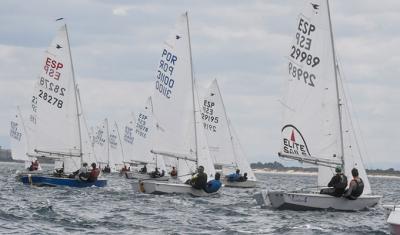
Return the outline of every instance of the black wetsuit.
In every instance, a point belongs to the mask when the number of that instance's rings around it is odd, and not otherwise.
[[[194,181],[193,183],[192,181],[192,187],[198,189],[205,189],[207,185],[207,174],[203,173],[198,173]]]
[[[332,187],[334,188],[334,192],[330,195],[337,197],[339,197],[343,195],[347,186],[347,177],[343,174],[336,174],[336,175],[332,177],[331,181],[328,183],[328,187]]]

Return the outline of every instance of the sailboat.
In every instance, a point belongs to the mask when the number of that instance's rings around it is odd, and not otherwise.
[[[128,131],[130,130],[133,132],[132,134],[135,141],[132,153],[132,158],[130,159],[130,163],[139,167],[141,169],[138,169],[125,173],[126,178],[131,179],[151,179],[159,181],[168,181],[169,177],[165,174],[166,170],[165,164],[162,155],[158,156],[151,153],[152,145],[152,134],[155,128],[155,124],[153,112],[152,98],[150,96],[146,102],[144,109],[137,113],[136,120],[136,124],[134,128],[130,128],[126,125],[126,130],[125,137],[131,136]],[[151,172],[155,172],[155,167],[160,173],[160,175],[152,176]],[[164,171],[164,175],[161,176],[162,171]],[[146,172],[142,171],[146,167]]]
[[[112,173],[119,172],[123,168],[125,155],[123,147],[119,128],[117,123],[115,121],[110,128],[109,122],[106,117],[101,124],[97,126],[94,140],[94,149],[97,160],[102,169],[104,173]],[[108,165],[109,169],[105,169]]]
[[[389,207],[384,207],[391,210],[391,211],[387,219],[387,222],[389,225],[390,230],[391,234],[398,235],[400,235],[400,205],[393,205]]]
[[[351,146],[356,141],[355,130],[351,124],[350,113],[347,103],[343,85],[340,79],[335,52],[328,0],[314,0],[305,4],[305,8],[298,16],[295,35],[288,58],[288,77],[285,81],[285,89],[286,97],[282,100],[283,112],[283,123],[281,131],[282,137],[282,147],[279,157],[295,160],[304,163],[314,164],[318,166],[318,187],[322,187],[326,187],[330,179],[334,174],[335,167],[340,165],[348,179],[352,178],[350,173],[353,168],[357,168],[364,183],[364,190],[362,195],[355,200],[349,200],[343,197],[335,197],[318,193],[318,188],[314,191],[309,189],[305,189],[291,192],[285,191],[270,191],[262,194],[258,201],[276,208],[300,210],[317,209],[330,209],[352,211],[373,207],[379,203],[381,196],[373,195],[370,185],[361,157],[361,153]]]
[[[81,126],[81,114],[79,107],[77,87],[75,79],[66,25],[63,25],[45,53],[42,69],[36,85],[37,89],[37,106],[34,142],[34,152],[39,155],[51,158],[55,158],[58,163],[62,163],[62,166],[64,175],[71,173],[80,168],[85,156],[83,154]],[[92,182],[84,181],[77,179],[43,174],[37,175],[26,174],[21,176],[22,182],[26,184],[45,186],[61,186],[84,187],[97,186],[101,187],[106,185],[107,181],[102,179]]]
[[[156,135],[152,144],[152,153],[163,156],[167,166],[174,166],[177,170],[177,180],[166,182],[162,182],[147,180],[139,181],[138,190],[145,193],[162,194],[167,193],[184,193],[196,196],[205,196],[210,194],[200,189],[195,189],[184,183],[188,178],[189,180],[199,166],[203,166],[209,178],[215,177],[215,170],[208,149],[202,125],[200,121],[199,104],[199,100],[197,96],[193,72],[189,29],[188,14],[184,13],[179,19],[175,29],[165,42],[157,68],[153,99],[154,116],[157,118],[156,130],[154,134]]]
[[[30,143],[29,144],[30,134],[31,130],[28,125],[29,125],[23,117],[20,107],[17,107],[17,111],[11,123],[10,128],[11,149],[12,153],[12,159],[15,160],[24,161],[25,169],[28,169],[31,165],[32,162],[37,160],[36,156],[32,153],[32,149]],[[37,170],[42,170],[39,164]],[[33,173],[32,171],[29,173]]]
[[[202,103],[202,113],[201,113],[203,124],[207,139],[208,147],[214,163],[215,168],[220,170],[225,176],[233,172],[238,169],[243,173],[241,174],[247,173],[247,180],[233,181],[229,181],[224,177],[224,185],[230,187],[251,188],[256,186],[256,178],[240,147],[240,144],[237,137],[234,132],[230,121],[227,116],[225,107],[216,78],[209,87]]]

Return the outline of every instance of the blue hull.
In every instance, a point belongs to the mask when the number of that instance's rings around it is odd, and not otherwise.
[[[25,184],[40,186],[62,186],[77,187],[79,188],[96,186],[99,187],[105,187],[107,184],[107,180],[101,179],[99,179],[95,182],[89,182],[76,179],[66,178],[55,177],[51,176],[39,175],[20,175],[20,180]]]

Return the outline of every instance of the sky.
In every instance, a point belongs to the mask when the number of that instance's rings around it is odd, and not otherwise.
[[[304,2],[295,0],[253,0],[245,1],[233,0],[171,1],[151,0],[136,1],[112,0],[34,0],[30,1],[14,0],[2,0],[0,11],[0,147],[9,148],[10,144],[8,135],[11,118],[17,106],[28,107],[33,90],[33,85],[38,75],[43,54],[60,26],[55,20],[63,16],[68,27],[76,78],[79,85],[85,114],[90,124],[94,125],[105,117],[115,120],[123,120],[134,111],[140,109],[152,91],[156,68],[163,42],[173,27],[179,15],[188,10],[189,14],[194,71],[198,84],[206,88],[214,78],[218,79],[228,115],[235,127],[250,162],[280,161],[287,165],[294,164],[277,158],[281,142],[281,104],[283,80],[286,76],[286,63],[298,13]],[[400,65],[400,1],[388,0],[381,2],[370,0],[331,0],[331,13],[336,51],[354,109],[354,118],[361,128],[360,138],[368,155],[363,157],[367,168],[400,168],[400,158],[397,152],[397,144],[400,139],[399,121],[400,117]]]

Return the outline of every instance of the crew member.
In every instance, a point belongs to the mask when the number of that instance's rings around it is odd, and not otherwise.
[[[205,189],[207,185],[207,175],[208,174],[204,173],[204,168],[203,166],[199,166],[197,172],[197,174],[191,178],[189,183],[193,188],[198,189]]]
[[[348,183],[347,178],[342,172],[342,168],[339,166],[338,165],[335,169],[336,175],[333,176],[327,186],[332,188],[327,188],[321,189],[320,193],[322,194],[326,194],[337,197],[341,197],[345,191],[347,184]]]
[[[240,169],[237,169],[235,173],[230,174],[226,176],[227,180],[232,182],[237,181],[238,181],[241,175],[240,174]]]
[[[362,180],[359,176],[359,173],[357,169],[355,168],[353,168],[351,172],[352,172],[353,179],[351,181],[349,187],[344,194],[344,197],[351,200],[355,200],[360,196],[362,195],[364,187],[364,184]]]
[[[97,167],[96,169],[96,163],[92,163],[92,165],[91,163],[92,169],[87,180],[89,182],[93,182],[97,181],[97,179],[100,173],[100,171]]]
[[[217,192],[220,188],[222,184],[220,180],[220,173],[217,172],[215,175],[215,179],[211,180],[208,182],[206,187],[205,190],[208,193],[212,193]]]
[[[108,163],[105,168],[104,166],[103,172],[106,173],[111,173],[111,169]]]
[[[145,174],[146,172],[147,174],[147,168],[145,164],[140,170],[139,173]]]
[[[29,171],[37,171],[39,168],[39,164],[38,160],[33,161],[31,162],[31,166],[29,167]]]
[[[177,171],[175,167],[172,167],[172,169],[170,173],[170,176],[174,178],[178,177],[177,176]]]
[[[247,173],[244,173],[244,175],[239,177],[238,181],[241,182],[243,182],[247,181],[248,177],[247,179]]]

